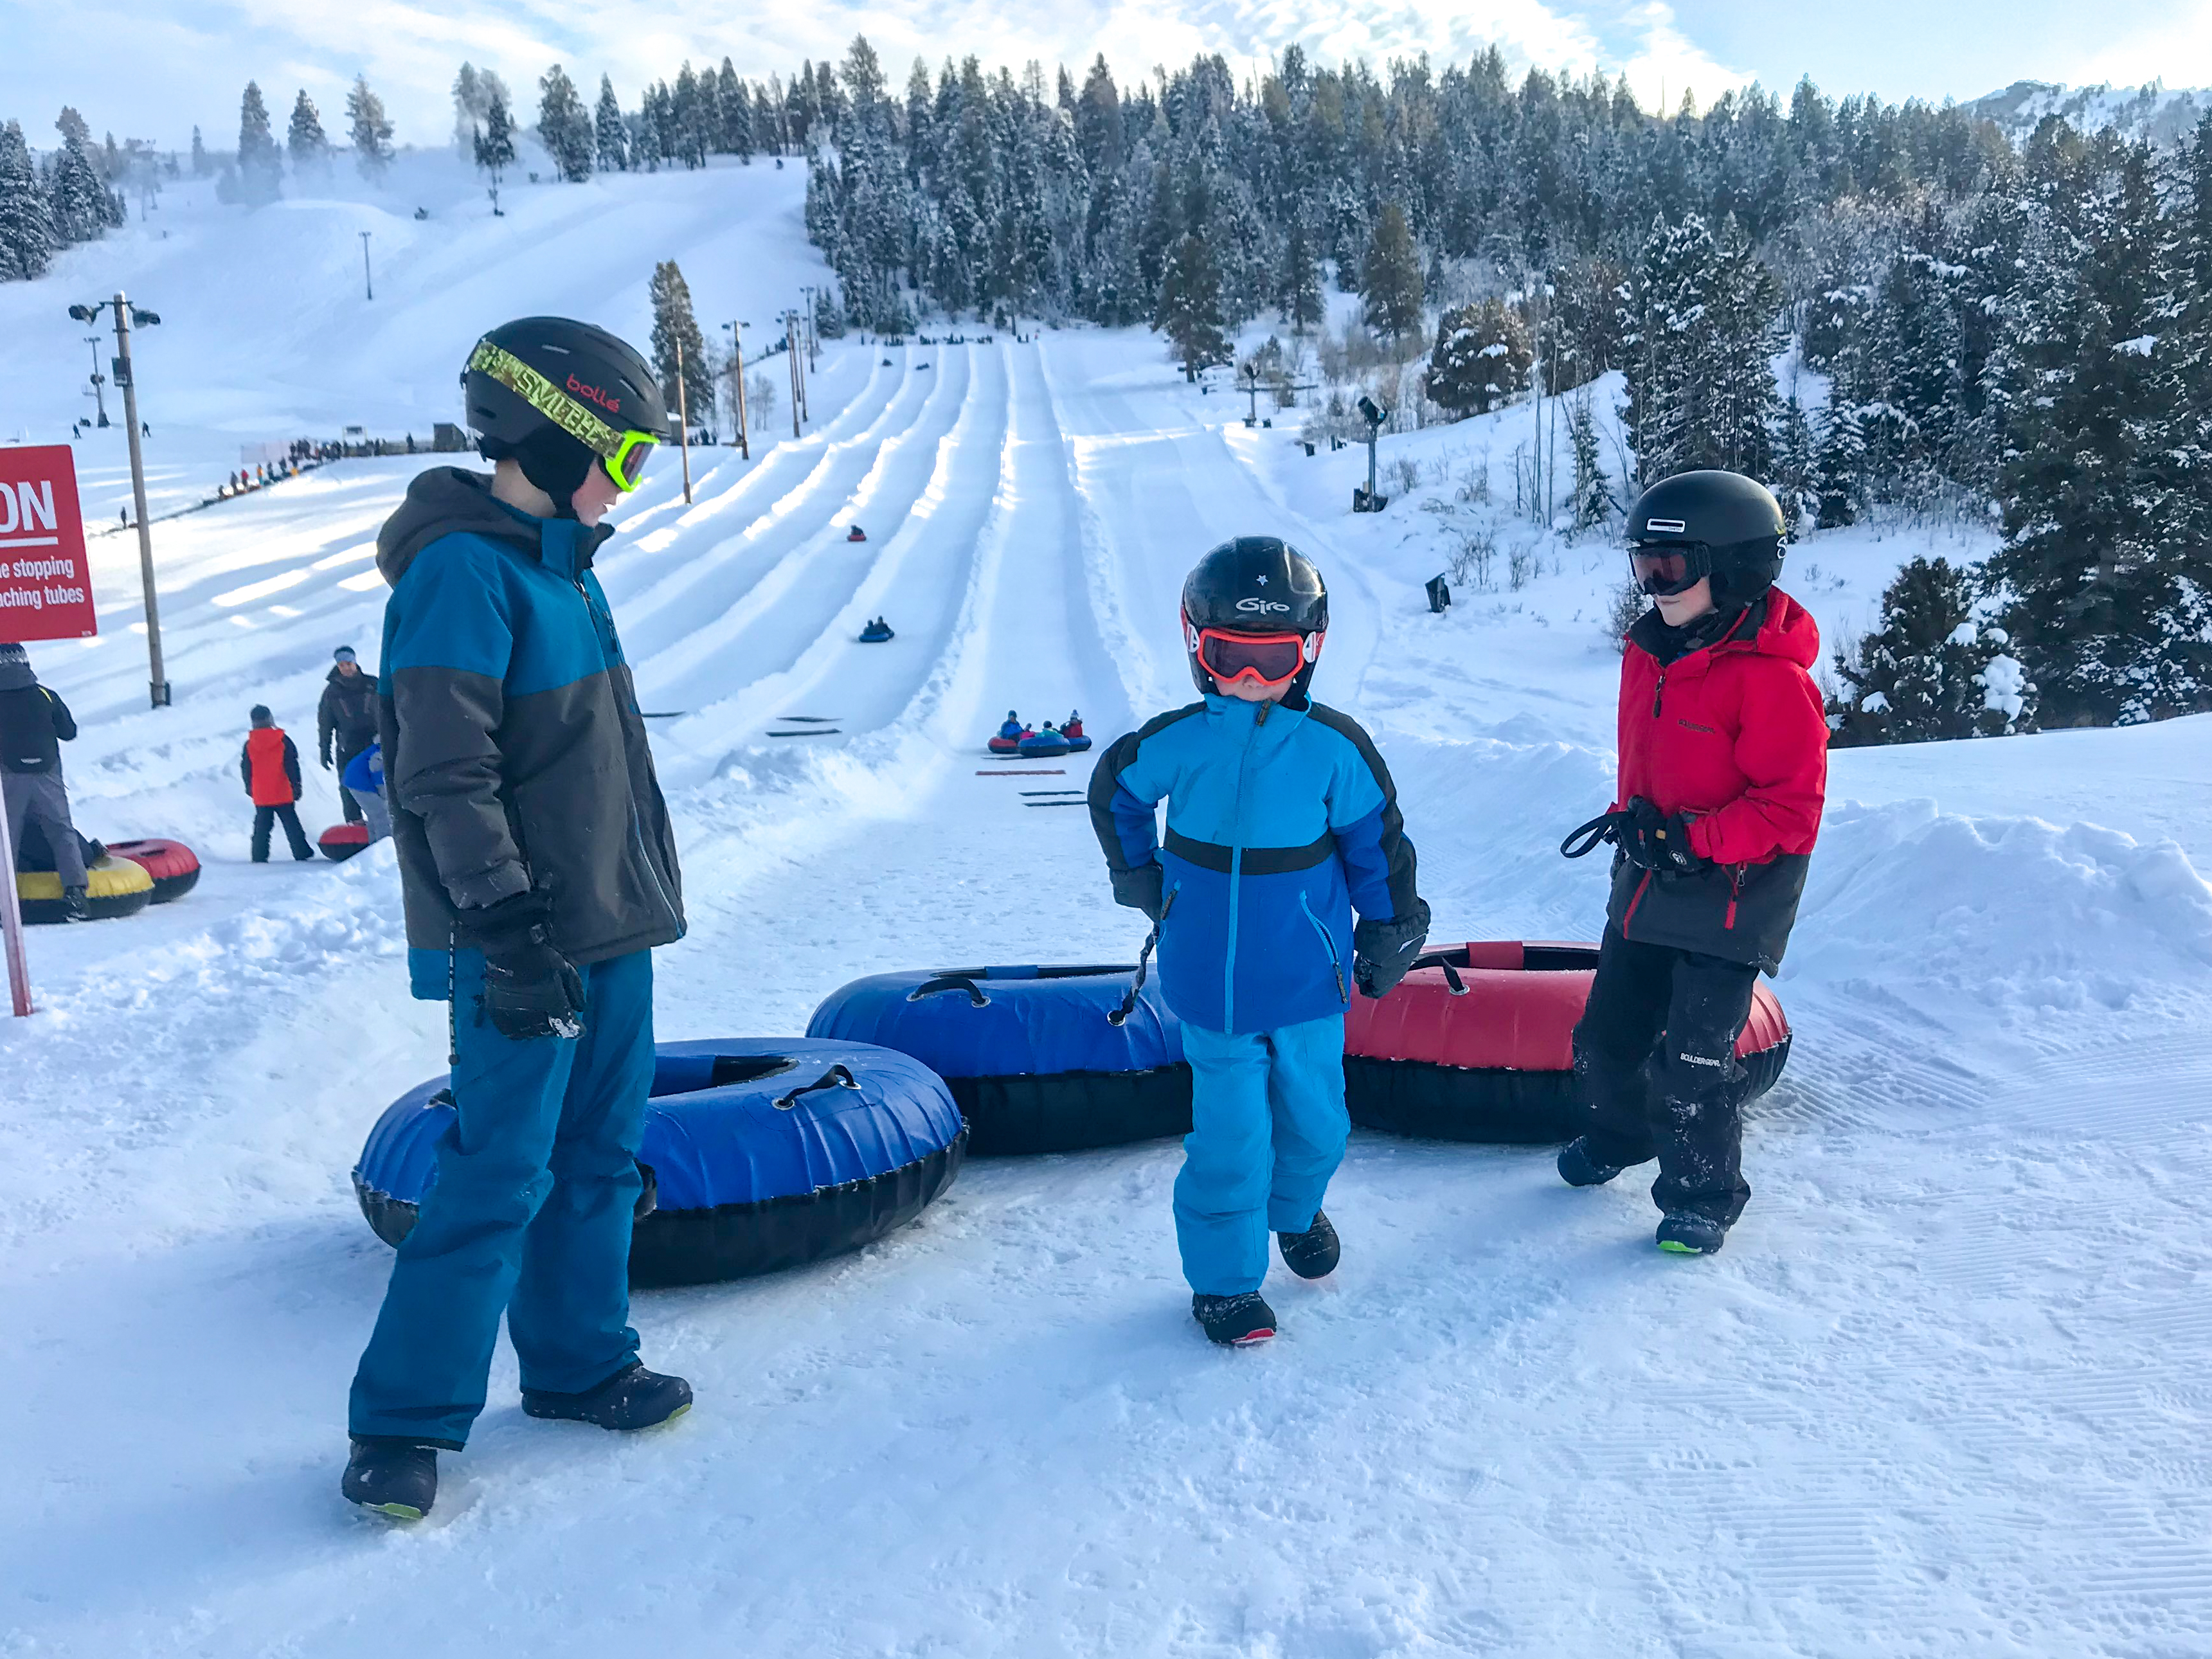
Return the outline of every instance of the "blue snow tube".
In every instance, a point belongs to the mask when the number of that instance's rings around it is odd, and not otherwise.
[[[1057,731],[1045,730],[1024,738],[1018,742],[1018,751],[1024,757],[1042,758],[1062,756],[1069,752],[1069,744]]]
[[[1148,981],[1122,1024],[1109,1019],[1127,996],[1135,967],[1111,966],[1006,966],[884,974],[858,980],[833,993],[813,1014],[809,1036],[875,1043],[908,1054],[945,1079],[969,1125],[969,1150],[978,1154],[1042,1153],[1124,1144],[1190,1132],[1191,1083],[1178,1022]]]
[[[784,1038],[712,1040],[659,1044],[638,1157],[644,1178],[629,1264],[633,1285],[665,1286],[734,1279],[799,1266],[860,1248],[908,1223],[951,1185],[967,1152],[967,1130],[943,1082],[907,1054],[852,1042]],[[439,1145],[458,1116],[447,1076],[422,1084],[390,1106],[372,1130],[352,1177],[362,1210],[378,1236],[396,1247],[414,1225],[419,1205],[435,1181]]]

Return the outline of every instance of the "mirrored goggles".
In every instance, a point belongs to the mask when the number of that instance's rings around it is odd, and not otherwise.
[[[1286,684],[1318,655],[1322,635],[1291,633],[1243,634],[1208,628],[1199,631],[1196,649],[1201,666],[1221,685],[1245,679],[1271,689]]]
[[[1651,597],[1668,597],[1686,592],[1711,573],[1710,554],[1704,544],[1671,543],[1633,546],[1630,550],[1632,576],[1638,588]]]

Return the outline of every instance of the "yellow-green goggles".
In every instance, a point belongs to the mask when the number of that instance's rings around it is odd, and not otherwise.
[[[661,441],[658,434],[638,429],[619,430],[539,372],[488,339],[478,343],[469,362],[469,370],[482,372],[501,383],[599,456],[610,479],[623,492],[634,490],[641,483],[644,469],[652,451]]]

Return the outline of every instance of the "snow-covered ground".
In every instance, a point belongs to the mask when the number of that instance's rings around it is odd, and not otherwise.
[[[234,762],[249,703],[267,701],[306,746],[331,646],[376,644],[374,529],[418,463],[353,463],[159,529],[174,708],[146,712],[125,538],[95,551],[103,638],[33,653],[86,722],[69,764],[89,832],[183,835],[209,862],[198,892],[134,921],[33,935],[41,1015],[0,1030],[0,1293],[23,1340],[1,1372],[0,1653],[247,1655],[534,1651],[883,1655],[2160,1656],[2212,1652],[2212,1474],[2203,1459],[2212,1254],[2199,1196],[2212,1170],[2211,843],[2191,807],[2212,770],[2211,723],[1844,755],[1782,994],[1799,1032],[1790,1072],[1749,1132],[1752,1207],[1715,1261],[1659,1256],[1641,1181],[1571,1193],[1542,1154],[1358,1137],[1330,1200],[1347,1255],[1324,1285],[1271,1280],[1285,1334],[1258,1353],[1214,1351],[1188,1322],[1168,1218],[1175,1145],[973,1164],[921,1222],[857,1256],[770,1279],[639,1297],[647,1360],[688,1374],[701,1406],[674,1431],[629,1441],[522,1419],[502,1356],[489,1413],[421,1528],[363,1522],[337,1498],[345,1389],[390,1260],[356,1212],[345,1175],[383,1104],[444,1064],[441,1010],[406,1000],[389,849],[337,866],[248,866]],[[1109,905],[1082,814],[1031,811],[974,758],[997,715],[1082,713],[1101,738],[1190,695],[1172,618],[1181,574],[1206,544],[1239,531],[1286,531],[1325,566],[1336,617],[1316,691],[1371,723],[1400,781],[1439,939],[1595,934],[1603,872],[1553,850],[1609,793],[1613,654],[1601,627],[1622,562],[1608,544],[1514,528],[1509,462],[1526,410],[1385,441],[1423,480],[1376,517],[1347,513],[1358,452],[1316,456],[1184,386],[1149,337],[1083,331],[969,347],[830,348],[805,440],[703,467],[690,507],[666,465],[623,510],[604,566],[678,818],[693,933],[659,958],[662,1036],[794,1033],[836,985],[891,965],[1127,957],[1142,929]],[[595,235],[586,209],[439,297],[428,269],[394,379],[428,408],[477,328],[508,313],[574,305],[630,326],[647,259],[691,244],[625,232],[588,289],[559,256]],[[1977,552],[1949,532],[1855,530],[1802,543],[1785,578],[1832,629],[1867,623],[1888,573],[1915,550]],[[403,342],[276,313],[227,384],[262,400],[310,380],[332,396]],[[782,178],[755,171],[607,185],[680,198],[682,224],[781,224],[763,260],[803,264]],[[1431,617],[1419,584],[1480,526],[1498,536],[1492,586]],[[191,277],[206,293],[251,276],[210,241]],[[771,738],[796,714],[835,720],[833,738]],[[888,647],[852,642],[878,612],[900,630]],[[1456,495],[1486,453],[1491,505]],[[326,779],[311,774],[309,818],[336,816]]]

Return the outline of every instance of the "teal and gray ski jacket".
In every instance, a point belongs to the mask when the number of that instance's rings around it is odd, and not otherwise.
[[[421,998],[445,998],[455,915],[536,888],[551,899],[553,941],[572,961],[586,964],[674,941],[685,932],[677,851],[635,697],[605,596],[590,568],[594,552],[611,532],[563,519],[537,520],[493,497],[489,476],[452,467],[422,472],[379,535],[377,564],[392,587],[382,633],[380,723],[388,799],[401,872],[414,991]]]

